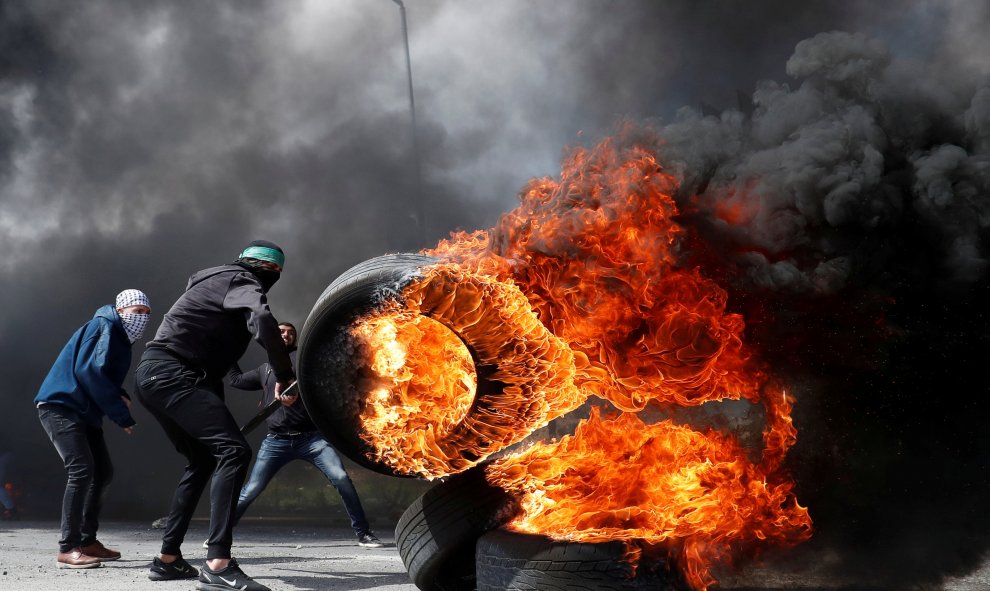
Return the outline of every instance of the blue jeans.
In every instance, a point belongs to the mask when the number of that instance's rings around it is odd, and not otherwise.
[[[294,436],[286,436],[269,433],[263,441],[248,480],[241,490],[235,511],[234,524],[238,522],[252,502],[258,497],[279,470],[293,460],[304,460],[320,469],[340,495],[351,522],[352,527],[358,536],[370,530],[370,528],[356,490],[344,467],[340,457],[330,444],[317,431]]]

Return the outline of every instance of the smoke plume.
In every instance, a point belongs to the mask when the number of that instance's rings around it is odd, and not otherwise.
[[[663,162],[681,181],[679,203],[690,237],[684,263],[702,266],[729,288],[731,305],[747,316],[748,335],[793,389],[799,440],[789,459],[819,532],[811,543],[841,550],[840,570],[872,573],[896,589],[972,569],[987,549],[988,440],[984,433],[987,344],[987,206],[990,133],[988,10],[981,2],[902,0],[871,2],[642,2],[407,1],[420,152],[414,160],[400,20],[395,4],[386,0],[216,2],[9,0],[0,8],[0,314],[1,446],[14,447],[28,515],[56,519],[63,467],[36,420],[30,400],[68,336],[122,288],[148,292],[157,322],[195,270],[231,261],[247,242],[260,238],[278,242],[287,252],[286,274],[270,295],[276,316],[300,324],[325,286],[347,267],[385,252],[419,250],[456,229],[491,228],[529,178],[556,174],[562,148],[610,134],[618,118],[647,123]],[[129,439],[111,424],[105,427],[117,469],[105,517],[160,517],[183,464],[151,417],[136,407],[137,434]],[[236,417],[246,420],[256,398],[231,395]]]
[[[895,589],[939,581],[946,573],[963,574],[984,559],[988,545],[987,477],[986,386],[982,371],[989,354],[987,241],[990,224],[990,152],[986,141],[990,88],[987,81],[968,77],[966,70],[899,59],[884,43],[862,34],[830,31],[799,42],[787,63],[788,83],[764,81],[757,85],[750,108],[706,116],[693,108],[680,111],[673,122],[657,127],[656,150],[682,175],[681,208],[695,238],[684,256],[730,284],[731,299],[748,318],[750,334],[772,367],[790,382],[799,401],[794,412],[799,439],[790,459],[798,481],[798,498],[809,507],[818,529],[814,544],[842,550],[836,573],[854,574]]]

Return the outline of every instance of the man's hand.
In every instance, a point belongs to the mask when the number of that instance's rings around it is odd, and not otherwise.
[[[282,394],[287,390],[295,383],[295,379],[290,382],[285,384],[276,381],[275,392],[275,398],[280,401],[283,406],[290,406],[295,403],[298,398],[297,391],[299,390],[294,390],[288,394]]]
[[[134,426],[130,426],[128,427],[123,427],[124,432],[128,435],[133,435],[134,431]]]

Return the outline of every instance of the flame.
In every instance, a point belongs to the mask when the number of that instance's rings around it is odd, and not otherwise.
[[[407,473],[429,472],[424,456],[408,450],[435,449],[467,415],[475,396],[477,378],[469,352],[450,330],[424,316],[396,309],[393,313],[372,318],[355,327],[357,341],[368,348],[369,372],[375,382],[363,386],[369,394],[362,419],[366,438],[374,443],[379,459]]]
[[[365,407],[362,413],[363,438],[375,451],[375,459],[384,462],[400,474],[416,474],[429,478],[458,472],[520,440],[549,421],[577,407],[585,400],[575,387],[573,355],[561,340],[551,334],[533,313],[524,295],[514,285],[483,276],[466,274],[453,267],[439,265],[405,288],[402,309],[395,304],[357,321],[351,335],[371,352],[369,367],[375,383],[366,387]],[[486,383],[502,385],[491,392],[475,392],[476,378],[470,375],[472,365],[485,371]],[[447,327],[422,339],[420,326],[427,322]],[[465,343],[471,344],[470,358]]]
[[[521,194],[521,206],[501,218],[497,227],[487,233],[457,234],[429,252],[478,273],[516,284],[526,295],[541,321],[574,351],[577,370],[576,385],[585,393],[605,398],[619,408],[633,412],[641,410],[651,401],[696,406],[713,400],[746,398],[756,402],[764,375],[751,362],[742,342],[743,317],[726,311],[727,292],[695,269],[677,268],[679,240],[685,232],[675,220],[678,211],[672,196],[677,182],[660,168],[653,153],[637,147],[621,155],[606,141],[593,152],[577,151],[566,164],[559,184],[547,179],[534,180]]]
[[[613,419],[601,419],[597,407],[572,436],[496,460],[487,469],[488,481],[520,496],[522,511],[508,526],[517,532],[538,533],[560,539],[590,542],[625,540],[628,544],[627,558],[635,564],[642,555],[671,554],[678,558],[688,583],[698,590],[714,583],[710,569],[713,561],[730,557],[734,548],[769,542],[786,547],[806,540],[811,534],[811,521],[807,509],[798,504],[793,493],[793,483],[777,474],[781,459],[797,437],[789,416],[791,397],[772,385],[764,399],[768,418],[764,436],[765,448],[761,463],[749,462],[747,452],[733,436],[710,430],[704,433],[666,421],[646,426],[634,413],[624,413]]]
[[[401,473],[415,473],[430,478],[466,469],[595,396],[623,412],[604,420],[596,410],[571,436],[496,460],[486,471],[490,481],[521,497],[523,510],[509,528],[570,540],[626,540],[630,562],[662,552],[675,557],[691,587],[705,589],[714,582],[711,566],[741,550],[765,544],[790,545],[811,536],[809,511],[799,505],[782,465],[797,436],[790,415],[794,399],[773,379],[744,340],[745,318],[729,310],[728,293],[701,268],[686,266],[687,230],[678,222],[677,181],[661,167],[654,152],[644,146],[621,147],[611,138],[590,150],[576,149],[565,160],[560,180],[535,179],[520,194],[520,205],[489,231],[458,232],[426,252],[442,261],[404,288],[400,304],[387,306],[358,321],[352,331],[383,358],[374,395],[369,395],[363,417],[366,441]],[[712,401],[740,399],[763,405],[766,417],[761,460],[754,462],[734,437],[711,430],[702,432],[667,421],[647,425],[636,414],[651,405],[697,406]],[[416,333],[415,316],[431,317],[450,330],[447,341],[463,339],[476,369],[478,389],[466,413],[469,387],[464,361],[449,369],[446,340],[403,337],[407,331]],[[722,210],[726,224],[747,216],[732,202]]]

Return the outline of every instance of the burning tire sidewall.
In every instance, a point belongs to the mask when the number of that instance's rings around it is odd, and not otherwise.
[[[341,453],[365,467],[387,475],[435,477],[461,472],[529,435],[533,431],[577,405],[582,397],[573,385],[574,360],[569,348],[542,324],[519,289],[490,277],[474,276],[440,265],[436,258],[415,254],[395,254],[371,259],[346,271],[325,290],[309,315],[301,333],[298,359],[301,396],[315,424]],[[477,380],[474,398],[466,414],[441,430],[421,430],[409,435],[410,448],[392,444],[402,439],[394,437],[375,450],[363,418],[368,407],[367,368],[360,351],[364,345],[349,331],[356,319],[396,303],[411,313],[440,322],[465,346],[473,361]],[[420,439],[424,431],[436,437],[426,446]],[[404,424],[390,419],[393,429]]]
[[[403,253],[383,256],[365,261],[344,272],[327,287],[314,305],[305,323],[299,339],[298,370],[301,397],[315,425],[334,447],[348,458],[373,471],[389,475],[397,475],[389,467],[369,459],[369,447],[360,438],[358,418],[360,414],[359,401],[340,392],[341,383],[338,351],[349,346],[346,330],[353,320],[381,304],[383,297],[398,297],[402,289],[410,280],[418,275],[421,268],[438,262],[435,258],[423,255]]]

